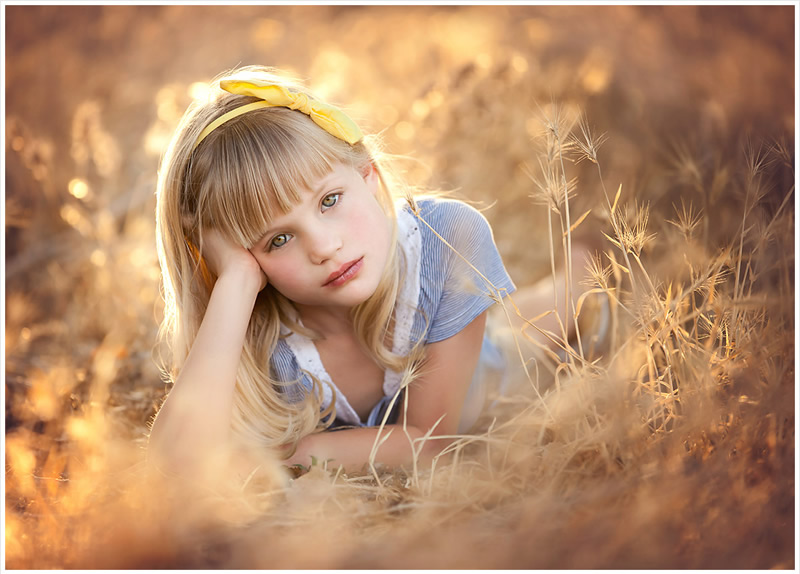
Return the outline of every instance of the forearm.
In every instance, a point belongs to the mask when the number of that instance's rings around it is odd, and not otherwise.
[[[236,375],[248,325],[259,287],[245,276],[233,272],[221,276],[215,284],[199,331],[174,386],[154,422],[150,438],[149,452],[170,467],[182,467],[207,455],[220,452],[228,445],[229,440]]]
[[[307,467],[311,465],[314,459],[319,463],[327,461],[330,469],[343,466],[345,471],[357,471],[363,469],[365,464],[369,462],[377,439],[380,444],[375,452],[374,462],[392,466],[411,466],[416,455],[418,464],[428,464],[432,458],[446,446],[449,441],[439,440],[421,440],[425,433],[413,426],[407,426],[405,430],[401,425],[386,425],[382,430],[375,428],[358,428],[321,432],[304,437],[298,444],[296,453],[288,460],[288,464],[300,464]]]

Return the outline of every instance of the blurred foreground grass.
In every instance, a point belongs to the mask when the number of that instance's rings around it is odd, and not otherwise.
[[[6,566],[10,568],[155,568],[162,567],[297,568],[793,568],[795,534],[794,194],[794,15],[792,6],[330,7],[254,6],[230,7],[6,6],[6,196],[5,200]],[[458,189],[464,197],[483,202],[510,272],[519,285],[549,273],[547,218],[559,215],[532,200],[542,169],[549,166],[546,121],[557,109],[568,118],[583,112],[596,133],[608,135],[594,162],[567,163],[565,176],[578,178],[571,217],[592,211],[573,234],[602,252],[600,276],[620,299],[615,345],[596,365],[539,372],[544,401],[521,376],[512,396],[486,417],[483,435],[462,445],[458,461],[425,476],[402,472],[345,476],[320,468],[287,485],[274,475],[237,493],[194,494],[192,500],[146,481],[141,464],[148,422],[165,390],[153,356],[160,302],[153,225],[155,176],[160,154],[178,118],[205,80],[238,63],[272,64],[309,78],[312,89],[346,107],[367,129],[384,133],[388,150],[419,159],[406,165],[411,182]],[[645,245],[624,252],[613,245],[614,229],[638,229]],[[621,183],[618,209],[610,210],[602,186],[611,200]]]

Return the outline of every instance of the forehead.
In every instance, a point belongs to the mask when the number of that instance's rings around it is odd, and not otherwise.
[[[307,179],[305,184],[298,187],[299,191],[304,192],[308,192],[314,194],[323,192],[327,187],[341,183],[345,183],[359,174],[353,167],[335,161],[328,170],[317,176],[312,176]]]
[[[361,179],[359,170],[355,167],[340,163],[332,163],[330,167],[323,170],[318,174],[308,173],[301,179],[286,185],[291,187],[295,195],[306,194],[316,195],[328,191],[330,191],[337,187],[352,185],[358,183]],[[293,208],[294,204],[287,207],[287,211]]]

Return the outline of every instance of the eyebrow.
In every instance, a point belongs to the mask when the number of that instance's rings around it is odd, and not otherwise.
[[[320,195],[325,189],[325,188],[329,187],[331,183],[331,179],[335,180],[337,176],[332,172],[325,176],[324,176],[320,182],[314,190],[312,190],[313,195],[316,196]]]

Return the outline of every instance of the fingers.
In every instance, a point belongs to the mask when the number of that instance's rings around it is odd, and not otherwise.
[[[259,268],[261,272],[262,282],[261,286],[259,291],[263,290],[269,283],[269,279],[259,263]],[[258,263],[258,259],[252,250],[248,250],[253,259]]]
[[[203,243],[201,253],[210,271],[217,277],[229,271],[238,271],[240,278],[242,272],[253,281],[258,283],[260,292],[267,284],[267,278],[254,254],[242,246],[225,237],[218,229],[208,229],[203,232],[202,239]]]

